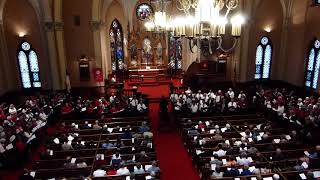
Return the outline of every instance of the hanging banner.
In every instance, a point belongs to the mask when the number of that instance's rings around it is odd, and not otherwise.
[[[95,82],[103,82],[104,77],[103,79],[103,73],[101,68],[94,68],[93,71],[94,78]]]

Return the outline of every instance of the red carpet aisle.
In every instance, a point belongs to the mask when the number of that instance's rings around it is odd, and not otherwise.
[[[162,171],[161,179],[166,180],[198,180],[200,179],[197,173],[192,164],[191,159],[183,145],[182,139],[181,139],[180,135],[176,132],[163,133],[155,132],[155,142],[157,151],[157,155],[160,162],[160,167]],[[159,103],[150,103],[150,117],[153,129],[157,130],[158,125],[158,121]]]
[[[182,140],[180,136],[177,132],[158,132],[159,116],[159,101],[149,103],[150,112],[149,110],[149,115],[151,122],[152,128],[154,131],[155,136],[154,137],[157,153],[158,158],[160,162],[160,167],[162,171],[161,178],[163,180],[198,180],[200,179],[196,170],[193,166],[191,158],[185,148],[183,144]],[[158,83],[153,80],[150,80],[138,87],[138,92],[142,92],[143,94],[147,94],[149,98],[156,98],[160,100],[161,96],[169,97],[169,82],[160,82]],[[175,87],[180,86],[180,79],[173,79],[172,81]],[[131,88],[129,82],[125,82],[125,88]],[[145,85],[148,83],[153,83],[155,84]]]

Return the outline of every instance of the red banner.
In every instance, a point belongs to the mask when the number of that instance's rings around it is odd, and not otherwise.
[[[93,71],[94,78],[95,82],[103,82],[103,72],[101,68],[94,68]]]

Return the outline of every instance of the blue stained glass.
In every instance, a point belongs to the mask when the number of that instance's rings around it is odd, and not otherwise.
[[[37,55],[34,51],[30,51],[29,56],[30,68],[31,72],[39,72],[38,60]]]
[[[319,50],[316,61],[316,65],[314,73],[313,81],[313,85],[312,85],[314,89],[316,89],[318,84],[319,73],[320,65],[320,50]]]
[[[122,69],[123,65],[122,66],[123,56],[123,40],[122,29],[120,24],[118,20],[115,19],[112,23],[112,24],[110,28],[110,32],[109,34],[110,38],[111,56],[111,67],[112,71],[115,71],[119,69]]]
[[[312,77],[312,72],[310,70],[307,74],[307,78],[305,78],[309,81],[311,81]]]
[[[256,52],[256,57],[255,61],[256,67],[255,75],[255,79],[262,79],[260,78],[266,79],[270,78],[271,65],[272,55],[272,44],[269,38],[267,37],[262,37],[261,41],[260,39],[260,43],[257,47]]]
[[[41,82],[34,82],[33,85],[34,87],[39,88],[41,87]]]
[[[313,49],[312,48],[309,55],[308,68],[309,71],[313,71],[314,62],[315,54],[315,50]]]
[[[22,49],[26,51],[30,50],[30,46],[31,47],[29,43],[27,42],[23,42],[21,46]]]
[[[176,39],[174,38],[172,33],[170,33],[169,36],[169,51],[170,63],[170,67],[173,69],[182,69],[182,40],[180,39]]]
[[[312,86],[311,85],[311,81],[306,81],[305,85],[308,87]]]
[[[261,74],[261,65],[256,65],[256,74]]]
[[[39,74],[37,73],[33,73],[33,81],[39,81],[40,79],[39,78]]]
[[[272,50],[270,45],[267,45],[266,49],[265,50],[264,60],[263,71],[263,78],[269,78],[270,74],[269,76],[270,68],[271,58],[272,54]]]
[[[258,65],[262,64],[263,50],[262,46],[260,44],[257,48],[256,53],[256,64]]]
[[[117,54],[118,60],[122,60],[123,58],[123,53],[122,48],[118,48]]]
[[[260,79],[261,77],[261,67],[263,55],[263,49],[261,45],[259,45],[256,50],[256,72],[255,79]]]
[[[261,44],[265,45],[268,44],[269,41],[267,37],[263,37],[261,40]]]
[[[26,54],[22,51],[20,51],[18,55],[18,58],[20,70],[21,76],[23,87],[24,88],[31,88],[31,82],[30,78],[29,69],[27,61],[28,61]]]
[[[318,48],[316,49],[320,48],[320,41],[318,40],[316,40],[314,44],[315,48]]]

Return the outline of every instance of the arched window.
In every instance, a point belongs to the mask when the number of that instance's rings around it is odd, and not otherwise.
[[[270,77],[271,70],[272,54],[273,47],[270,38],[269,38],[265,36],[260,40],[260,42],[257,47],[256,52],[256,59],[255,63],[256,67],[255,75],[255,79],[269,79]]]
[[[121,70],[123,67],[122,62],[123,64],[123,33],[121,25],[117,19],[114,19],[112,23],[110,29],[110,39],[111,57],[111,61],[112,71],[114,71]]]
[[[305,85],[307,87],[311,87],[314,89],[316,89],[317,88],[319,72],[320,64],[320,41],[318,40],[314,40],[310,48],[308,56],[308,60],[306,66]]]
[[[19,45],[18,49],[17,50],[17,56],[19,67],[20,74],[22,85],[22,87],[26,89],[33,88],[41,88],[41,84],[39,72],[38,58],[36,52],[27,41],[22,41]]]
[[[170,65],[172,69],[182,69],[182,43],[181,39],[176,39],[171,32],[169,35],[169,57]]]

